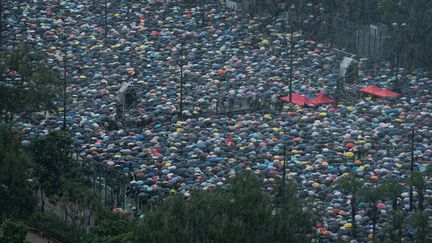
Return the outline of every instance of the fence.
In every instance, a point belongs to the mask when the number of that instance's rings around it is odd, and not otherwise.
[[[316,37],[322,41],[327,41],[335,48],[341,49],[351,53],[377,61],[384,61],[389,60],[391,52],[394,48],[394,46],[390,44],[390,34],[386,25],[382,24],[372,25],[362,25],[336,17],[332,18],[328,18],[319,26],[321,26]]]
[[[126,204],[125,203],[126,188],[129,183],[130,179],[124,174],[114,169],[100,163],[96,161],[89,161],[93,168],[93,174],[94,190],[100,198],[105,208],[109,208],[111,209],[117,207],[125,208]]]
[[[312,37],[317,39],[321,42],[329,43],[335,48],[341,49],[354,54],[360,57],[366,57],[376,62],[386,61],[390,62],[394,67],[399,66],[410,68],[417,66],[425,66],[421,60],[414,58],[412,53],[413,48],[408,41],[407,32],[407,27],[396,26],[396,27],[383,24],[362,25],[337,17],[323,17],[323,21],[314,23],[315,29],[310,33]]]

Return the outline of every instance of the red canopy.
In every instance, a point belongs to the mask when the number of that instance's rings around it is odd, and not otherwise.
[[[379,92],[374,95],[376,95],[383,98],[388,97],[396,97],[402,95],[400,94],[395,92],[387,88],[385,89],[383,89]]]
[[[332,104],[336,103],[336,101],[329,98],[324,95],[325,94],[319,93],[316,98],[312,99],[309,99],[309,103],[306,104],[310,104],[317,105],[324,104]]]
[[[383,90],[380,89],[382,88],[377,87],[379,86],[373,85],[371,85],[365,88],[360,89],[361,92],[367,93],[375,95]]]
[[[309,99],[306,98],[305,95],[294,93],[292,95],[292,103],[296,104],[300,106],[304,106],[304,105],[309,103]],[[289,94],[288,96],[282,97],[281,96],[280,101],[287,103],[291,102],[290,101]]]

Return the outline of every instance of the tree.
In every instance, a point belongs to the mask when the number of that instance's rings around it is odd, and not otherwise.
[[[91,225],[94,220],[94,216],[100,207],[100,200],[92,189],[89,185],[83,182],[79,181],[75,181],[71,178],[66,178],[66,179],[62,186],[62,190],[61,196],[59,200],[59,206],[61,207],[64,221],[72,230],[81,231],[85,231]]]
[[[257,241],[261,242],[265,240],[267,228],[269,217],[271,214],[271,205],[268,197],[263,192],[259,183],[257,183],[258,178],[253,173],[245,172],[231,179],[227,195],[226,195],[230,203],[225,210],[234,221],[238,220],[238,224],[243,223],[242,227],[246,234],[244,240],[245,242]],[[236,226],[235,222],[233,226],[234,228]]]
[[[361,190],[362,190],[362,182],[352,173],[347,176],[342,177],[337,180],[337,187],[341,189],[342,191],[346,193],[351,194],[350,207],[351,205],[351,213],[352,231],[352,235],[354,239],[356,236],[356,220],[355,220],[357,205],[357,199]]]
[[[31,146],[31,150],[33,153],[34,161],[37,163],[36,172],[38,176],[41,199],[41,211],[44,211],[44,196],[46,192],[46,195],[55,202],[57,198],[62,196],[62,187],[65,182],[65,174],[74,166],[71,162],[71,151],[72,139],[69,133],[64,131],[52,131],[47,136],[34,141]]]
[[[0,117],[3,117],[6,122],[11,123],[16,115],[25,116],[37,111],[50,111],[54,110],[54,101],[59,93],[58,90],[60,83],[56,73],[49,67],[45,56],[32,50],[28,47],[20,47],[1,57],[0,64]]]
[[[392,211],[390,218],[384,223],[384,230],[388,240],[384,241],[387,242],[392,242],[390,243],[397,242],[402,242],[402,238],[403,236],[402,232],[404,224],[405,219],[405,215],[401,208],[396,210],[397,211]]]
[[[415,242],[421,242],[421,243],[425,242],[429,242],[432,238],[430,232],[430,227],[428,219],[429,215],[426,212],[422,211],[417,211],[409,220],[411,224],[411,226],[413,226],[415,230]]]
[[[85,235],[80,242],[84,243],[89,242],[87,243],[104,242],[133,242],[133,239],[135,231],[137,220],[133,219],[129,219],[124,215],[105,211],[101,211],[95,219],[94,224],[90,229],[90,233]]]
[[[424,206],[424,197],[426,189],[428,184],[431,179],[431,175],[426,175],[425,173],[417,172],[419,171],[414,171],[411,176],[410,179],[409,183],[416,188],[418,195],[418,209],[423,212]]]
[[[249,173],[243,173],[230,180],[229,188],[226,190],[220,189],[210,192],[193,192],[191,200],[187,201],[177,195],[169,197],[158,206],[154,206],[144,212],[144,218],[135,231],[135,240],[145,242],[168,242],[172,241],[181,242],[307,242],[311,238],[313,231],[314,219],[307,209],[306,205],[297,195],[295,187],[287,189],[280,189],[278,199],[274,201],[275,206],[273,208],[269,195],[263,192],[256,176]]]
[[[382,187],[384,195],[392,201],[392,207],[393,211],[396,211],[397,210],[397,206],[398,200],[402,192],[402,187],[400,183],[393,179],[392,179],[385,182]]]
[[[169,198],[164,202],[160,208],[154,206],[144,214],[144,219],[137,231],[136,239],[145,242],[170,242],[177,241],[181,242],[187,240],[184,229],[186,224],[185,204],[180,197],[173,197]]]
[[[317,220],[316,216],[313,214],[311,209],[307,207],[307,204],[299,198],[296,185],[294,181],[292,181],[286,185],[282,179],[277,186],[276,193],[274,200],[274,206],[275,208],[272,223],[272,228],[274,228],[276,232],[269,237],[275,236],[271,241],[274,242],[310,242],[313,235],[314,225]]]
[[[0,213],[0,221],[6,218],[25,219],[31,214],[36,204],[36,198],[33,196],[30,185],[28,181],[27,173],[33,165],[29,154],[25,152],[21,145],[15,132],[4,126],[0,126]]]
[[[7,243],[12,243],[29,242],[25,240],[25,239],[27,232],[27,227],[21,222],[20,221],[16,222],[9,219],[7,219],[2,223],[1,227],[0,242]]]
[[[365,202],[369,205],[370,209],[369,211],[371,220],[372,220],[372,227],[373,237],[375,240],[376,236],[376,226],[378,219],[378,209],[377,205],[383,194],[383,191],[381,186],[375,186],[377,185],[374,186],[362,187],[360,193]]]

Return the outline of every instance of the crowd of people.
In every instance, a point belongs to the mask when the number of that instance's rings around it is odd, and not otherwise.
[[[205,5],[204,22],[200,6],[180,4],[174,1],[108,1],[106,39],[104,7],[97,1],[40,0],[12,1],[5,2],[4,13],[6,38],[2,49],[11,49],[23,43],[37,50],[48,54],[49,63],[62,73],[63,62],[67,62],[67,128],[73,135],[76,152],[82,159],[94,160],[132,176],[131,186],[149,202],[166,193],[179,193],[189,198],[194,189],[210,190],[226,186],[227,179],[246,169],[258,175],[265,190],[272,193],[276,182],[283,174],[284,146],[287,147],[286,177],[297,181],[301,197],[309,198],[314,207],[323,209],[324,215],[318,228],[326,229],[323,238],[334,239],[342,235],[348,240],[349,234],[345,227],[349,221],[349,203],[347,196],[333,186],[335,180],[349,172],[355,172],[365,184],[379,183],[391,177],[405,184],[409,174],[411,147],[409,133],[411,127],[415,127],[415,170],[423,171],[432,156],[431,75],[423,70],[398,70],[398,79],[409,84],[400,97],[388,99],[363,97],[348,105],[343,102],[333,105],[302,107],[291,104],[280,104],[279,97],[289,95],[288,80],[292,72],[293,79],[292,91],[310,96],[320,92],[331,93],[336,86],[341,56],[329,46],[308,38],[299,30],[292,34],[285,32],[285,19],[281,17],[263,21],[262,17],[235,13],[218,3]],[[359,78],[349,87],[353,92],[371,84],[391,88],[395,72],[388,63],[375,63],[362,58],[358,64]],[[208,113],[207,109],[216,107],[218,102],[239,97],[254,100],[265,96],[281,109],[259,109],[239,114]],[[60,112],[29,123],[21,122],[23,141],[30,141],[62,126],[63,118]],[[126,119],[118,119],[118,91],[124,82],[132,83],[136,99],[125,112]],[[365,210],[360,207],[358,222],[368,230],[372,227]],[[180,84],[182,78],[183,84],[183,112],[180,116]],[[379,212],[384,215],[392,206],[384,200]],[[408,208],[408,194],[404,191],[401,202],[404,208]],[[293,62],[290,61],[290,38],[293,38]],[[432,197],[432,190],[426,190],[426,198]]]

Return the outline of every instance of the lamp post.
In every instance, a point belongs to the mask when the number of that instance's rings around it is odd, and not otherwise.
[[[411,179],[412,179],[414,168],[414,144],[415,130],[414,126],[412,126],[411,133],[411,156],[410,167]],[[413,207],[413,187],[412,183],[410,183],[409,200],[409,210],[412,211]]]
[[[201,0],[201,4],[202,4],[201,8],[202,12],[202,27],[204,27],[205,23],[205,0]]]
[[[66,25],[63,29],[63,39],[64,37],[63,44],[63,72],[64,70],[63,77],[63,124],[62,128],[65,132],[67,128],[66,114],[67,112],[66,102],[67,98],[67,53],[66,44],[68,39],[67,34]]]
[[[0,52],[2,51],[3,45],[3,24],[2,20],[3,16],[3,1],[0,1]]]
[[[184,43],[182,42],[184,41],[182,38],[180,45],[180,65],[180,119],[183,120],[183,64],[184,66],[183,59],[183,47]]]
[[[294,41],[294,26],[293,21],[290,25],[291,32],[289,44],[290,46],[289,56],[290,63],[289,82],[289,102],[292,103],[292,90],[293,72],[293,59]],[[294,16],[295,9],[295,5],[294,4],[290,6],[291,15]],[[286,19],[287,25],[288,23],[288,19],[290,16],[288,15]],[[294,19],[292,16],[291,18],[292,22]]]
[[[293,44],[294,32],[292,29],[290,40],[290,69],[289,86],[289,100],[291,104],[292,102],[292,90],[293,72]]]
[[[67,83],[67,55],[66,48],[64,48],[64,53],[63,62],[64,68],[63,87],[63,130],[66,130],[67,126],[66,117],[66,109]],[[65,44],[67,40],[65,37],[65,41],[64,45]]]
[[[126,0],[127,15],[127,19],[129,22],[130,8],[130,0]]]
[[[402,42],[401,38],[405,39],[406,27],[406,23],[400,23],[402,24],[394,23],[393,22],[392,27],[393,35],[396,36],[396,42],[394,50],[396,54],[395,60],[394,61],[396,66],[395,75],[394,85],[393,89],[399,92],[402,90],[400,86],[400,81],[398,77],[399,72],[400,68],[400,63],[402,48],[406,48],[405,47],[401,42]],[[403,33],[403,34],[400,33],[404,32]]]
[[[282,180],[283,186],[285,186],[286,170],[286,166],[287,158],[286,160],[287,155],[286,150],[286,145],[284,145],[283,151],[284,155],[283,168],[283,174],[282,172],[283,177]]]
[[[104,35],[106,41],[107,38],[107,33],[108,29],[107,31],[108,25],[108,0],[105,0],[105,12],[104,10],[105,14],[105,28]]]

